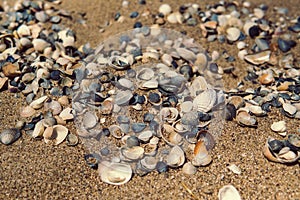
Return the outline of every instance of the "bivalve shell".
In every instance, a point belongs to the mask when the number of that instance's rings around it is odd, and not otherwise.
[[[182,147],[180,147],[176,145],[177,146],[172,147],[172,148],[169,153],[166,159],[166,161],[168,165],[168,166],[173,167],[178,167],[183,165],[185,161],[185,156],[184,151],[180,148]]]
[[[213,89],[208,89],[197,95],[193,101],[194,106],[196,107],[198,111],[202,112],[206,112],[210,111],[213,107],[216,101],[217,95],[216,91]]]
[[[232,185],[226,185],[224,186],[219,190],[218,195],[218,199],[221,200],[240,200],[242,199],[237,189]]]
[[[277,121],[279,122],[275,122],[271,125],[271,129],[275,132],[276,132],[282,136],[285,136],[286,134],[286,122],[284,121]]]
[[[127,183],[131,178],[132,174],[132,170],[130,166],[130,165],[125,164],[121,163],[117,163],[105,161],[102,161],[99,165],[99,172],[101,180],[106,183],[113,185],[121,185]]]

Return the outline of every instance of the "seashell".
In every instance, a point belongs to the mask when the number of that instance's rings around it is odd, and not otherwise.
[[[198,70],[199,73],[200,71],[200,73],[204,71],[206,68],[208,63],[208,59],[206,55],[204,53],[201,53],[197,54],[195,63],[194,63]]]
[[[277,122],[273,122],[272,126],[271,124],[271,129],[275,132],[276,132],[282,136],[286,136],[286,122],[284,121],[279,121]]]
[[[168,22],[173,24],[178,23],[182,24],[184,19],[181,13],[177,12],[173,12],[175,13],[172,13],[167,16],[167,20]]]
[[[161,105],[162,101],[162,98],[160,93],[150,92],[148,96],[148,100],[150,104],[151,103],[153,105],[157,106]]]
[[[163,54],[161,58],[162,62],[168,66],[171,66],[172,64],[173,59],[171,55],[167,54]]]
[[[191,162],[188,162],[184,164],[182,170],[182,172],[188,175],[192,175],[196,174],[197,170],[197,169],[194,165],[193,166]]]
[[[58,36],[60,40],[61,38],[63,46],[66,47],[71,46],[73,47],[75,42],[75,38],[74,34],[71,30],[67,29],[65,30],[61,30],[63,31],[58,32]]]
[[[72,108],[68,107],[64,109],[59,115],[60,118],[65,121],[69,120],[74,119],[74,115],[72,113],[73,109],[72,111]]]
[[[132,147],[125,147],[121,148],[121,152],[124,157],[130,160],[136,160],[141,159],[144,155],[144,148],[140,146],[134,146]]]
[[[262,74],[259,79],[260,83],[264,85],[268,85],[274,82],[275,80],[272,73],[265,73],[267,74]]]
[[[32,42],[33,46],[35,50],[42,53],[43,52],[45,48],[50,47],[50,44],[44,40],[42,39],[36,38],[38,39],[33,39]]]
[[[121,87],[121,89],[125,89],[125,90],[127,89],[132,90],[134,89],[134,85],[133,82],[128,79],[124,78],[122,78],[118,80],[118,82]]]
[[[21,134],[20,130],[13,128],[11,129],[4,129],[0,134],[0,141],[2,144],[9,145],[16,141],[21,135]]]
[[[232,96],[229,98],[229,102],[227,102],[233,105],[234,105],[237,110],[240,109],[240,108],[245,106],[245,100],[240,96]]]
[[[170,5],[168,4],[164,4],[160,5],[160,6],[158,10],[160,14],[161,13],[165,16],[171,13],[172,9]]]
[[[173,167],[178,167],[183,165],[185,161],[185,156],[184,151],[180,148],[182,147],[180,147],[176,145],[177,146],[172,147],[172,148],[169,153],[167,157],[166,158],[166,162],[168,166]]]
[[[56,115],[55,117],[54,115],[54,119],[55,119],[57,124],[64,125],[66,125],[66,121],[65,121],[60,117]]]
[[[213,107],[216,101],[217,95],[216,91],[213,89],[208,89],[197,95],[193,101],[194,107],[198,109],[196,110],[202,112],[207,112],[211,110]]]
[[[288,147],[284,147],[288,149],[286,149],[282,148],[284,149],[280,150],[284,152],[279,152],[278,154],[278,158],[285,160],[291,161],[290,160],[298,159],[300,154],[300,153],[296,153],[298,154],[294,153],[296,152],[290,151]]]
[[[147,156],[143,158],[140,162],[143,167],[148,170],[151,171],[155,169],[158,161],[157,160],[155,157]]]
[[[239,193],[236,188],[232,185],[226,185],[224,186],[219,190],[218,195],[218,199],[221,200],[240,200],[242,199]]]
[[[297,108],[291,104],[289,103],[283,103],[283,105],[282,106],[284,111],[288,114],[292,116],[293,115],[297,112]]]
[[[147,81],[151,80],[154,76],[155,75],[154,71],[150,68],[143,68],[141,69],[137,72],[136,79],[142,81]]]
[[[127,105],[128,105],[128,104],[130,100],[133,96],[132,92],[130,90],[126,90],[124,91],[118,91],[118,92],[115,97],[115,103],[120,106]]]
[[[248,111],[243,109],[239,109],[237,112],[236,121],[237,119],[238,124],[239,124],[243,126],[255,127],[257,126],[257,122],[255,116],[251,116],[248,112]]]
[[[198,140],[199,140],[203,141],[205,146],[207,150],[208,151],[212,150],[215,147],[216,143],[216,142],[213,135],[209,132],[206,130],[201,130],[197,133],[197,136]]]
[[[116,139],[121,139],[125,134],[123,130],[122,130],[120,126],[116,125],[111,125],[109,128],[109,130],[113,137],[118,138]]]
[[[82,122],[83,126],[87,129],[91,129],[95,127],[96,126],[98,122],[98,118],[95,114],[95,113],[90,112],[86,112],[83,117]]]
[[[154,79],[152,79],[148,81],[139,82],[138,85],[140,89],[147,89],[145,90],[150,89],[154,89],[158,88],[158,81]]]
[[[157,144],[147,143],[143,145],[144,150],[144,154],[148,156],[155,156],[157,152],[158,146]]]
[[[79,140],[78,136],[74,134],[70,133],[69,133],[66,138],[66,142],[68,146],[76,146],[78,144]]]
[[[209,84],[206,81],[204,77],[200,76],[197,77],[193,80],[191,85],[189,89],[192,96],[195,97],[199,94],[197,93],[207,90],[209,88]]]
[[[7,86],[8,78],[6,77],[2,77],[4,78],[0,77],[0,90],[3,89],[5,89]]]
[[[177,109],[172,107],[165,107],[161,109],[159,115],[160,113],[160,120],[164,122],[166,121],[170,123],[172,123],[176,121],[178,117],[179,114]]]
[[[53,115],[57,115],[62,111],[62,107],[59,102],[55,101],[51,100],[53,101],[47,102],[49,101],[45,101],[44,106],[45,111],[51,110],[51,111]]]
[[[42,120],[38,122],[37,122],[33,131],[32,136],[34,138],[35,138],[39,137],[43,135],[44,129],[43,120]]]
[[[171,146],[180,145],[183,143],[183,137],[175,131],[173,127],[172,126],[167,124],[162,124],[164,125],[160,126],[159,131],[161,135],[161,136],[166,143]]]
[[[156,52],[144,52],[142,57],[142,61],[145,63],[147,63],[149,59],[149,58],[157,60],[159,60],[159,54]]]
[[[132,170],[130,166],[130,165],[125,164],[121,163],[117,163],[105,161],[102,161],[99,165],[99,171],[100,179],[104,182],[113,185],[121,185],[127,183],[131,178],[132,174]]]
[[[194,148],[194,156],[191,162],[194,166],[205,166],[209,165],[212,161],[212,157],[209,154],[204,143],[205,142],[201,140],[197,142]]]
[[[55,145],[57,145],[63,142],[66,138],[68,134],[68,129],[64,126],[60,125],[56,125],[54,126],[53,127],[53,133],[55,137],[54,142]]]
[[[138,139],[144,142],[148,142],[151,138],[153,136],[153,132],[150,130],[145,131],[141,132],[138,136]]]
[[[34,80],[35,78],[35,73],[26,73],[22,76],[22,80],[21,81],[25,83],[28,83]]]
[[[106,99],[102,102],[102,106],[100,107],[102,115],[103,114],[111,114],[113,110],[114,106],[114,103],[112,98],[108,98]]]
[[[109,66],[110,66],[118,70],[123,70],[130,66],[130,65],[127,59],[123,57],[119,56],[112,56],[111,58],[110,56],[109,63],[108,62]]]
[[[55,136],[53,132],[53,127],[47,127],[44,132],[43,135],[44,141],[45,143],[49,143],[51,140],[55,139]]]
[[[195,53],[185,48],[177,48],[176,50],[179,55],[179,56],[188,61],[192,61],[196,60],[197,57],[196,57]]]
[[[64,96],[59,97],[57,101],[63,106],[65,106],[69,105],[69,101],[68,96],[64,95]]]
[[[233,164],[232,164],[227,167],[227,168],[235,174],[241,175],[239,174],[241,174],[241,170],[237,165]]]
[[[297,149],[298,152],[300,149],[300,136],[295,134],[290,134],[288,135],[288,139],[287,141],[289,145],[289,147]]]
[[[55,118],[53,117],[46,117],[48,118],[44,118],[43,121],[42,119],[44,127],[47,127],[56,125],[57,122]]]
[[[49,98],[47,96],[43,96],[35,100],[30,103],[30,107],[31,107],[35,109],[40,109],[44,104],[44,102]]]
[[[262,116],[266,115],[266,112],[259,106],[252,105],[250,106],[246,107],[250,109],[248,110],[256,116]]]
[[[185,126],[186,128],[190,128],[195,127],[198,125],[199,125],[199,117],[197,112],[195,111],[191,111],[193,112],[184,113],[181,118],[180,121],[181,119],[181,124]]]
[[[30,36],[31,32],[30,34],[30,30],[28,26],[24,24],[22,24],[22,25],[18,27],[17,32],[20,37],[26,36]]]
[[[136,136],[132,135],[133,136],[126,135],[124,136],[123,136],[121,140],[122,140],[123,143],[127,145],[128,149],[129,148],[136,146],[139,146],[140,144],[139,140]]]
[[[25,118],[33,116],[35,114],[35,110],[30,106],[25,106],[27,107],[23,107],[20,112],[20,116]]]
[[[265,63],[269,61],[270,59],[271,51],[267,50],[269,51],[263,51],[255,54],[249,55],[244,56],[244,59],[248,62],[255,65],[260,65]]]
[[[9,62],[5,63],[2,67],[2,71],[5,76],[11,78],[13,78],[20,75],[21,73],[18,66]]]
[[[181,122],[181,120],[179,120],[175,121],[172,125],[173,127],[176,132],[182,134],[182,133],[186,133],[188,130]]]
[[[35,18],[40,22],[45,23],[47,20],[48,22],[49,17],[46,13],[45,11],[37,11],[35,14]]]
[[[226,30],[227,35],[227,39],[232,42],[237,41],[239,38],[241,33],[239,29],[235,27],[231,27]]]

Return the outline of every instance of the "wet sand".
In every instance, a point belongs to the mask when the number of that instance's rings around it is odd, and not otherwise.
[[[194,199],[183,186],[182,182],[200,199],[217,199],[218,189],[227,184],[233,184],[240,193],[243,199],[300,199],[300,171],[299,164],[287,165],[269,162],[262,154],[263,145],[268,137],[274,137],[281,140],[279,135],[269,130],[273,121],[286,120],[288,133],[299,133],[300,121],[288,118],[279,113],[279,110],[273,109],[268,117],[258,118],[258,128],[242,128],[235,122],[226,122],[221,135],[217,139],[217,145],[212,152],[213,163],[206,167],[200,167],[195,175],[191,176],[184,175],[180,169],[173,169],[166,173],[160,174],[153,172],[143,177],[135,176],[127,184],[120,186],[108,185],[100,181],[97,171],[90,169],[85,163],[83,155],[87,152],[83,144],[73,147],[69,147],[64,143],[58,146],[47,145],[41,140],[34,140],[25,134],[16,142],[9,146],[0,145],[0,199]],[[77,12],[86,13],[86,25],[76,24],[76,18],[62,22],[76,32],[78,46],[88,42],[94,47],[109,36],[132,28],[135,21],[140,20],[146,25],[154,23],[152,18],[127,19],[121,24],[113,21],[112,25],[105,27],[105,22],[113,19],[114,13],[119,9],[122,15],[128,16],[131,11],[142,11],[147,8],[155,14],[161,2],[148,0],[146,6],[139,5],[134,0],[127,9],[121,7],[121,2],[100,1],[96,4],[94,0],[77,1],[66,0],[59,6],[78,16]],[[25,104],[23,96],[16,98],[14,93],[0,92],[0,110],[1,130],[14,126],[19,117],[20,106]],[[164,27],[181,31],[186,31],[188,36],[192,37],[210,52],[214,50],[220,51],[227,50],[230,55],[237,55],[237,49],[231,45],[225,44],[221,45],[217,42],[207,43],[206,39],[200,38],[199,28],[173,25],[165,25]],[[253,6],[262,3],[266,3],[271,11],[272,5],[288,7],[290,11],[290,16],[297,16],[299,1],[252,1]],[[224,76],[224,85],[226,89],[234,87],[245,76],[247,64],[240,62],[236,66],[239,71],[239,78],[233,78],[229,75]],[[239,175],[234,174],[227,167],[231,164],[235,164],[240,167],[243,172]],[[168,2],[175,10],[183,0]],[[202,9],[208,2],[212,5],[212,1],[194,1],[198,3]],[[292,51],[294,55],[299,56],[300,50],[299,44]],[[221,62],[222,67],[230,66],[228,62]],[[99,31],[100,27],[104,27],[105,31],[101,34]]]

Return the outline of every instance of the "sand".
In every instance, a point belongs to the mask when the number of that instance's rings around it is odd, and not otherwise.
[[[227,184],[233,184],[240,193],[243,199],[300,199],[300,171],[299,164],[287,165],[269,162],[262,154],[263,145],[268,137],[282,138],[269,129],[273,121],[286,120],[288,133],[299,133],[300,121],[287,118],[274,109],[266,118],[258,118],[259,127],[255,128],[242,128],[235,122],[226,122],[222,133],[217,139],[217,145],[212,152],[213,163],[206,167],[200,167],[195,175],[191,176],[184,175],[180,169],[173,169],[166,173],[160,174],[153,172],[143,177],[135,176],[127,184],[120,186],[107,185],[101,181],[96,170],[90,169],[85,163],[83,156],[87,152],[83,144],[73,147],[69,147],[64,143],[58,146],[46,145],[42,140],[34,140],[24,133],[18,141],[9,146],[0,145],[0,199],[194,199],[184,187],[183,183],[200,199],[217,199],[218,189]],[[94,47],[109,36],[132,28],[135,21],[140,19],[128,19],[122,24],[113,21],[111,25],[105,26],[106,21],[112,20],[115,12],[119,10],[123,15],[128,16],[130,12],[148,9],[155,14],[161,2],[148,0],[146,6],[139,5],[133,0],[128,9],[121,8],[121,1],[102,1],[88,0],[82,1],[64,0],[60,7],[72,12],[76,17],[71,20],[63,20],[63,24],[76,32],[78,46],[88,42]],[[1,130],[14,126],[19,117],[19,108],[24,104],[24,97],[6,92],[0,92],[0,116]],[[226,44],[221,45],[217,42],[207,43],[205,39],[201,38],[199,28],[173,25],[165,25],[164,27],[181,31],[186,31],[188,36],[192,37],[210,52],[214,50],[220,51],[227,50],[230,55],[237,55],[237,50],[233,46]],[[253,4],[267,3],[272,11],[272,6],[284,6],[289,8],[291,16],[297,16],[299,1],[267,1],[254,0]],[[239,78],[233,78],[229,75],[225,75],[224,80],[225,88],[235,87],[237,82],[241,80],[245,74],[247,65],[243,62],[238,62],[235,66],[238,70]],[[236,164],[242,171],[241,175],[236,175],[227,168],[231,164]],[[76,20],[80,18],[78,13],[86,13],[86,25],[77,24]],[[167,1],[173,8],[177,8],[183,1]],[[146,26],[154,22],[150,16],[148,19],[140,18]],[[208,2],[212,5],[212,1],[193,1],[200,4],[201,9]],[[300,49],[299,45],[291,51],[299,56]],[[228,62],[221,62],[222,67],[230,66]],[[100,28],[104,28],[104,33],[99,32]]]

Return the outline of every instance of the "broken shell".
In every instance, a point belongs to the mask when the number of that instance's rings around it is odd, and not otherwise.
[[[26,118],[26,117],[30,117],[34,115],[35,114],[35,110],[30,106],[25,106],[27,107],[22,108],[20,112],[20,116]]]
[[[55,138],[53,132],[53,127],[47,127],[44,132],[43,134],[44,142],[47,143],[54,139]]]
[[[297,108],[291,104],[289,103],[283,103],[283,105],[282,106],[284,111],[291,116],[292,116],[297,112]]]
[[[256,116],[262,116],[266,115],[266,113],[260,106],[250,105],[252,106],[248,106],[250,112],[254,114]]]
[[[148,142],[153,135],[153,132],[150,130],[145,131],[141,132],[138,136],[138,139],[144,142]]]
[[[194,106],[198,109],[196,110],[202,112],[207,112],[211,110],[213,107],[216,101],[217,95],[216,91],[213,89],[208,89],[197,95],[193,101]]]
[[[43,120],[42,120],[38,122],[37,122],[33,131],[32,136],[34,138],[35,138],[39,137],[43,135],[44,129]]]
[[[242,199],[239,193],[236,188],[232,185],[226,185],[224,186],[219,190],[218,195],[218,199],[221,200],[240,200]]]
[[[121,139],[125,134],[121,127],[117,125],[111,125],[109,128],[109,130],[113,137],[118,138],[116,139]]]
[[[185,161],[185,157],[184,152],[181,148],[182,147],[180,147],[176,145],[177,146],[172,147],[172,148],[169,153],[166,159],[166,162],[168,166],[173,167],[178,167],[182,165]]]
[[[53,133],[55,137],[54,142],[55,140],[55,145],[57,145],[63,142],[67,136],[68,134],[68,129],[65,127],[61,125],[57,125],[53,126]]]
[[[265,63],[269,61],[270,59],[271,51],[267,50],[269,51],[263,51],[259,53],[255,54],[249,55],[244,56],[244,59],[248,62],[255,65],[260,65]]]
[[[73,119],[74,117],[72,113],[72,108],[68,107],[64,109],[59,115],[60,118],[65,121]]]
[[[183,143],[183,137],[179,134],[176,132],[172,126],[167,124],[163,124],[159,129],[162,139],[169,145],[171,146],[180,145]]]
[[[188,175],[192,175],[196,174],[197,170],[197,169],[194,165],[193,166],[191,162],[188,162],[184,164],[182,170],[182,172]]]
[[[62,111],[62,107],[58,101],[53,101],[53,100],[50,102],[45,101],[44,106],[45,111],[51,110],[53,115],[57,115]]]
[[[106,161],[102,161],[99,165],[99,172],[101,180],[106,183],[114,185],[121,185],[127,183],[131,178],[132,174],[132,170],[130,166],[130,165],[125,164],[121,163],[115,163]]]
[[[121,149],[122,155],[126,158],[130,160],[137,160],[142,158],[144,154],[144,148],[143,148],[139,146],[135,146],[128,148],[129,147],[124,147]]]
[[[286,134],[286,122],[284,121],[277,121],[279,122],[275,122],[271,125],[271,129],[275,132],[276,132],[282,136],[285,136]]]
[[[142,81],[147,81],[151,80],[154,76],[155,73],[154,72],[151,68],[143,68],[138,71],[136,76],[137,80]]]
[[[267,74],[262,74],[259,79],[260,83],[264,85],[268,85],[274,82],[275,80],[272,73],[265,73]]]
[[[209,154],[204,143],[205,142],[201,140],[197,142],[194,148],[194,156],[192,160],[192,164],[195,166],[205,166],[209,165],[212,161],[212,157]]]
[[[20,71],[18,66],[9,62],[5,63],[2,67],[2,71],[5,76],[11,78],[13,78],[20,75],[21,73],[21,71]]]
[[[144,154],[150,156],[155,156],[157,152],[157,148],[158,148],[157,144],[155,144],[147,143],[143,145],[144,150]]]
[[[48,97],[47,96],[43,96],[35,100],[30,103],[30,106],[35,109],[40,109],[43,105],[45,101],[46,101]]]
[[[8,78],[6,77],[2,77],[4,78],[0,77],[0,91],[3,87],[3,89],[7,87]]]
[[[181,122],[181,120],[176,120],[178,121],[175,121],[172,125],[174,129],[177,133],[185,133],[189,130],[185,128],[185,127]]]
[[[20,130],[13,128],[11,129],[7,129],[3,130],[0,134],[0,142],[6,145],[9,145],[16,141],[21,135]]]
[[[240,175],[241,173],[241,169],[237,166],[238,165],[232,164],[227,167],[227,168],[233,172],[235,174],[236,174]]]
[[[178,114],[179,114],[177,109],[172,107],[165,107],[161,109],[160,113],[160,117],[161,121],[165,122],[166,121],[170,123],[172,123],[177,120],[178,116]]]

